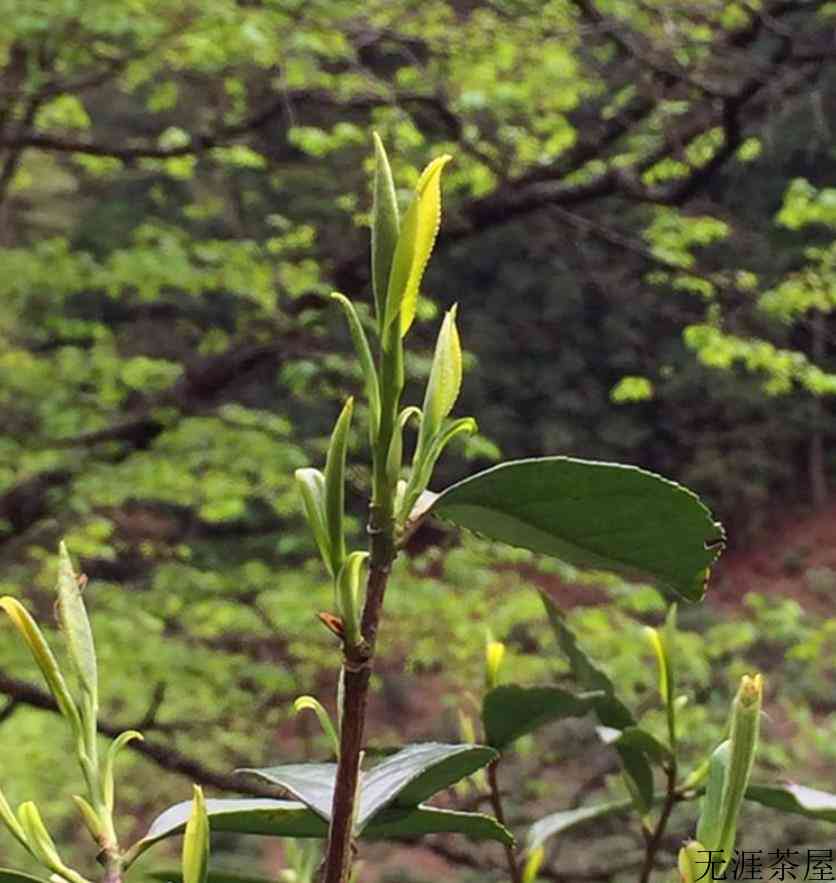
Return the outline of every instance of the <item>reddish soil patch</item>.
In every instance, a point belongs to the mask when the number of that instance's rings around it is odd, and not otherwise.
[[[707,603],[724,608],[739,608],[746,594],[752,592],[794,599],[810,613],[831,616],[836,615],[836,505],[815,513],[796,513],[785,518],[752,542],[749,547],[726,552],[720,559],[712,577],[712,589],[707,596]]]

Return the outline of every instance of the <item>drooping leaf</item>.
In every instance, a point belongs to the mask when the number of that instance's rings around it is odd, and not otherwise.
[[[749,785],[745,794],[745,799],[788,813],[798,814],[822,821],[836,823],[836,795],[797,784],[788,783],[780,785]]]
[[[587,690],[604,693],[595,702],[595,712],[601,724],[606,727],[622,730],[635,725],[636,721],[630,710],[615,694],[615,687],[608,676],[583,650],[579,645],[576,637],[566,622],[564,614],[546,592],[540,594],[553,630],[559,645],[568,660],[573,677],[579,686]]]
[[[384,330],[398,320],[401,336],[406,334],[414,318],[420,284],[438,232],[441,216],[440,174],[451,157],[447,154],[432,161],[423,172],[418,182],[415,195],[404,216],[393,257],[386,298]]]
[[[134,729],[119,734],[109,747],[106,759],[102,781],[103,796],[107,807],[112,811],[114,806],[115,774],[114,775],[115,761],[122,748],[132,741],[144,741],[143,735]]]
[[[692,601],[699,601],[704,593],[709,569],[718,556],[723,537],[722,529],[695,495],[680,485],[636,467],[559,457],[548,457],[504,463],[468,478],[444,490],[431,508],[436,515],[491,538],[559,558],[573,565],[612,570],[656,582],[658,586]]]
[[[538,848],[549,838],[586,822],[629,811],[633,805],[632,800],[622,800],[593,806],[555,812],[537,821],[529,830],[526,840],[526,849],[530,851]]]
[[[76,706],[56,660],[40,629],[26,609],[15,599],[9,596],[0,598],[0,608],[5,611],[25,641],[33,658],[40,669],[62,713],[70,722],[76,731],[80,731],[80,720]]]
[[[436,833],[453,833],[462,834],[474,840],[493,840],[510,846],[513,842],[513,835],[493,818],[483,814],[455,811],[420,805],[414,808],[389,807],[375,816],[363,830],[361,835],[363,839],[372,840],[411,838]]]
[[[316,838],[327,837],[328,824],[302,803],[294,801],[253,798],[249,799],[209,799],[205,801],[211,831],[299,838],[312,837]],[[192,801],[184,801],[170,807],[154,820],[145,835],[129,849],[125,864],[131,864],[149,848],[158,842],[184,831],[192,810]]]
[[[400,807],[414,807],[438,792],[457,782],[481,768],[497,757],[497,753],[491,747],[462,744],[423,743],[407,746],[383,761],[363,776],[357,825],[361,831],[382,809],[393,804]]]
[[[308,695],[297,697],[293,704],[294,713],[298,714],[304,710],[313,711],[316,716],[321,728],[331,744],[334,751],[335,756],[339,757],[339,738],[335,727],[327,711],[321,703],[315,697]]]
[[[559,719],[582,716],[593,710],[595,700],[600,697],[601,693],[575,695],[558,687],[524,687],[513,685],[495,687],[484,696],[482,707],[482,717],[487,743],[501,752],[514,741],[546,724]]]
[[[336,777],[337,765],[332,763],[309,763],[280,765],[266,768],[243,768],[235,771],[239,773],[250,774],[284,789],[311,809],[326,822],[330,819]]]

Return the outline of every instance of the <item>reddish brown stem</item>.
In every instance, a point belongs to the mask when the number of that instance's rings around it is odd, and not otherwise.
[[[497,820],[503,827],[507,827],[498,781],[497,772],[499,760],[495,760],[488,768],[488,777],[490,788],[491,803]],[[512,883],[521,883],[522,877],[513,845],[505,844],[505,850],[507,863]]]
[[[362,642],[354,646],[344,646],[343,675],[343,705],[340,736],[340,750],[326,857],[322,883],[348,883],[352,856],[352,835],[363,745],[369,682],[371,676],[375,645],[384,596],[395,552],[390,529],[382,530],[374,526],[375,519],[373,511],[371,533],[371,560],[366,589],[366,598],[361,625]]]

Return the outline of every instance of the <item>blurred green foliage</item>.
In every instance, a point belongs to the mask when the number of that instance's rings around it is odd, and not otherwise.
[[[291,473],[322,454],[340,395],[362,381],[330,291],[369,292],[366,253],[372,127],[390,144],[401,200],[430,155],[454,153],[447,180],[449,219],[425,283],[419,321],[461,300],[461,332],[471,365],[461,411],[477,415],[484,434],[460,444],[440,478],[461,477],[463,462],[554,452],[623,460],[650,467],[702,491],[741,543],[790,504],[818,501],[832,476],[834,253],[832,3],[475,2],[328,2],[196,0],[6,0],[0,20],[0,592],[22,597],[48,622],[56,541],[63,536],[92,580],[87,594],[102,659],[104,716],[223,770],[275,759],[297,737],[321,755],[325,748],[302,723],[290,723],[292,696],[310,689],[337,658],[331,639],[310,615],[312,598],[326,611],[333,603],[302,526]],[[637,622],[656,622],[663,611],[655,591],[604,579],[603,584],[511,551],[497,565],[483,544],[434,530],[418,537],[389,594],[378,716],[395,739],[394,717],[414,716],[415,735],[455,734],[454,687],[479,679],[485,627],[512,647],[511,672],[531,683],[559,669],[532,584],[612,603],[575,608],[572,623],[632,700],[642,704],[653,681]],[[792,601],[753,597],[732,623],[713,609],[683,612],[683,678],[694,699],[683,710],[683,726],[702,750],[718,735],[734,679],[748,666],[772,667],[765,755],[778,776],[833,760],[833,616],[815,617]],[[3,721],[0,778],[15,801],[35,796],[56,813],[54,784],[74,780],[50,715],[21,704]],[[122,799],[139,819],[185,793],[182,781],[125,752]],[[32,681],[33,673],[13,640],[0,640],[0,671]],[[364,487],[367,466],[356,461],[349,479]],[[570,797],[568,785],[548,794],[550,806]],[[409,366],[418,377],[429,370],[429,354]],[[359,535],[363,501],[351,498]],[[439,692],[450,711],[438,718],[434,716]],[[430,352],[430,330],[415,330]],[[665,723],[648,705],[651,727]]]

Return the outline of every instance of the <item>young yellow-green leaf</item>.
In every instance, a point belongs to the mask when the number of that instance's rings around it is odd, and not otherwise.
[[[14,598],[8,596],[0,598],[0,606],[8,615],[26,643],[35,661],[39,667],[63,715],[72,725],[76,733],[80,732],[81,726],[78,711],[54,656],[38,626],[23,606]]]
[[[66,545],[61,541],[59,548],[59,568],[57,588],[59,621],[67,645],[70,662],[82,689],[89,696],[93,710],[97,707],[98,683],[96,653],[88,616],[84,605],[77,575],[74,571]]]
[[[205,802],[202,789],[195,784],[193,794],[192,811],[186,827],[183,843],[182,854],[182,863],[183,883],[206,883],[208,869],[209,847],[209,835],[210,831]]]
[[[329,571],[334,575],[332,569],[332,554],[327,522],[325,495],[325,477],[318,469],[308,467],[295,470],[294,474],[301,497],[308,522],[323,561]]]
[[[129,730],[119,734],[109,747],[105,763],[102,785],[103,797],[106,806],[111,813],[114,807],[114,770],[116,758],[123,747],[135,740],[144,741],[144,737],[139,731]]]
[[[371,252],[372,280],[377,322],[381,329],[386,313],[386,299],[389,286],[389,278],[398,238],[400,225],[398,208],[392,174],[384,146],[377,133],[373,133],[375,153],[375,172],[371,232]]]
[[[415,417],[420,421],[422,415],[420,409],[416,406],[409,406],[402,410],[398,416],[389,446],[386,463],[386,475],[390,487],[396,487],[400,477],[402,467],[403,433],[406,425],[411,418]]]
[[[331,556],[331,571],[334,576],[338,575],[345,557],[345,538],[344,525],[345,475],[346,455],[353,408],[353,398],[349,397],[334,427],[328,451],[324,475],[325,489],[325,512]]]
[[[752,677],[744,675],[733,704],[730,740],[731,744],[728,770],[722,800],[722,821],[718,848],[722,850],[724,855],[730,857],[734,842],[739,812],[747,787],[757,748],[762,702],[763,681],[761,674]]]
[[[542,847],[538,847],[530,852],[523,870],[522,879],[522,883],[536,883],[539,871],[543,863],[545,856],[545,852]]]
[[[307,695],[296,698],[293,705],[294,711],[297,714],[304,710],[309,710],[315,713],[323,731],[331,743],[335,756],[339,758],[339,738],[336,730],[327,711],[315,697]]]
[[[486,641],[485,654],[486,684],[488,690],[492,690],[498,685],[499,673],[506,651],[506,644],[495,640]]]
[[[29,847],[24,830],[19,821],[12,810],[1,789],[0,790],[0,819],[10,832],[21,845],[29,851]]]
[[[103,825],[99,816],[87,800],[78,795],[73,795],[72,798],[82,818],[87,829],[95,842],[101,845],[101,840],[103,832]]]
[[[659,692],[665,708],[671,749],[675,750],[676,742],[676,725],[675,684],[672,651],[676,625],[676,604],[669,608],[664,629],[659,630],[649,627],[645,627],[645,634],[656,656],[659,675]]]
[[[448,444],[457,436],[463,434],[473,435],[479,430],[476,421],[469,416],[452,420],[448,420],[427,446],[418,445],[408,483],[398,511],[398,520],[402,523],[417,516],[414,510],[417,506],[418,501],[425,492],[431,479],[434,466]],[[421,512],[422,516],[431,510],[429,505]],[[433,500],[437,499],[438,495],[433,495]]]
[[[360,599],[360,569],[363,563],[368,557],[368,553],[363,551],[354,551],[347,556],[341,568],[337,581],[337,594],[339,611],[343,621],[345,645],[353,647],[360,643],[362,639],[360,628],[361,606]]]
[[[455,321],[457,307],[453,306],[446,314],[438,336],[432,366],[425,393],[421,434],[426,443],[431,442],[440,428],[443,420],[448,416],[454,405],[460,391],[462,376],[462,361],[460,341]]]
[[[33,855],[46,867],[56,873],[60,873],[64,866],[59,856],[55,845],[44,824],[36,805],[29,801],[22,804],[18,809],[18,820],[25,833],[26,840]]]
[[[703,844],[697,841],[691,841],[679,850],[678,859],[678,867],[681,883],[694,883],[705,878],[708,871],[712,871],[710,876],[715,879],[722,879],[721,875],[714,878],[713,868],[705,868],[708,858],[707,851]]]
[[[722,547],[723,531],[695,494],[680,485],[635,467],[556,456],[503,463],[457,483],[439,495],[429,511],[493,539],[556,557],[574,565],[607,569],[655,580],[659,586],[694,602],[703,598],[708,572]]]
[[[378,378],[369,344],[362,325],[351,301],[339,292],[332,292],[330,297],[339,303],[345,313],[354,345],[361,367],[364,379],[365,390],[369,405],[370,421],[370,438],[373,443],[378,434],[380,419],[380,395]]]
[[[448,155],[444,155],[432,161],[420,177],[413,200],[404,217],[394,254],[387,292],[383,330],[387,329],[396,321],[400,321],[400,334],[404,337],[414,318],[420,284],[440,226],[441,212],[440,176],[444,166],[453,158]]]
[[[697,839],[709,849],[717,849],[721,839],[723,801],[723,795],[726,782],[731,752],[731,742],[726,740],[712,752],[710,759],[708,777],[705,794],[702,798],[700,816],[697,829]]]

